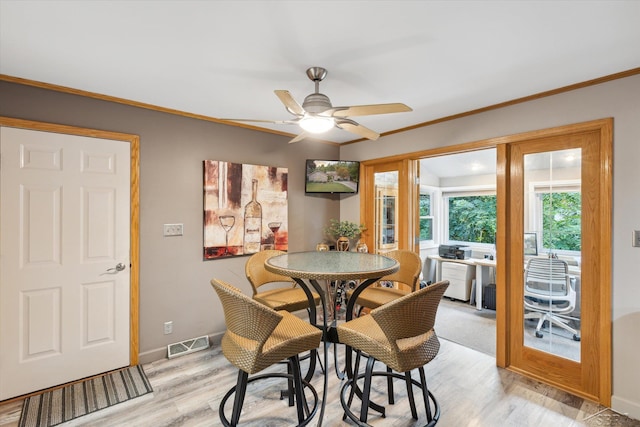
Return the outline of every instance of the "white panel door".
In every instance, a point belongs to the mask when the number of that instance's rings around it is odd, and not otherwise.
[[[6,399],[129,365],[130,261],[130,159],[129,144],[125,142],[47,132],[1,127],[0,131],[1,163],[0,194],[0,400]]]

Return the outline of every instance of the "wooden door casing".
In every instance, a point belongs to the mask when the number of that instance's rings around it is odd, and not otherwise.
[[[498,197],[508,202],[498,210],[498,260],[506,260],[498,263],[498,297],[509,303],[503,312],[498,311],[498,365],[551,384],[574,394],[609,405],[611,396],[611,247],[611,134],[612,120],[603,120],[551,129],[517,136],[497,153],[505,166],[503,176],[498,178]],[[563,358],[524,346],[523,339],[523,278],[522,271],[524,227],[523,220],[523,182],[524,176],[523,155],[532,153],[561,150],[571,148],[582,148],[582,270],[581,274],[582,286],[581,354],[579,362]],[[504,344],[500,345],[501,331],[504,331]]]
[[[126,340],[127,356],[123,364],[136,364],[138,360],[138,292],[139,258],[139,207],[138,184],[139,156],[139,137],[133,135],[79,128],[67,126],[0,117],[0,123],[3,127],[46,132],[50,133],[54,139],[64,136],[60,134],[84,137],[91,137],[86,141],[93,141],[92,137],[126,144],[127,148],[126,155],[128,164],[127,185],[128,203],[130,208],[126,210],[128,252],[125,256],[127,261],[126,270],[121,273],[127,275],[130,286],[127,296],[127,311],[121,314],[126,317],[126,324],[128,339]],[[98,187],[93,187],[90,192],[83,192],[85,208],[101,208],[112,196],[100,189],[98,183]],[[105,288],[105,282],[96,283],[86,288],[84,298],[93,298],[94,303],[98,295],[107,296],[112,292]],[[94,345],[99,343],[101,335],[107,336],[109,331],[94,329],[93,334],[85,335],[85,339],[94,340]],[[98,161],[92,165],[84,164],[85,168],[106,166],[106,159],[99,158],[103,155],[98,153],[97,157],[87,158],[89,162]],[[86,321],[91,321],[91,314],[87,314]],[[93,264],[98,259],[94,257]],[[85,255],[92,255],[87,252]]]

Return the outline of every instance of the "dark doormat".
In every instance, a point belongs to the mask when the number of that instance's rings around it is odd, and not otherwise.
[[[137,365],[112,372],[63,387],[25,398],[18,427],[52,427],[71,420],[130,400],[152,392],[152,388],[141,366]]]

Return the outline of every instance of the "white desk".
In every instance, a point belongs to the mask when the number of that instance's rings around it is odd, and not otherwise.
[[[436,281],[441,280],[441,262],[454,262],[476,266],[475,297],[475,305],[478,310],[482,310],[483,284],[483,268],[491,268],[495,269],[496,265],[496,260],[474,258],[464,259],[452,259],[440,257],[439,255],[428,255],[427,258],[437,261],[436,272]],[[581,275],[580,268],[581,267],[569,265],[569,272],[571,275],[579,280]]]
[[[436,281],[441,281],[442,262],[452,262],[475,266],[476,268],[475,291],[475,305],[478,310],[482,310],[482,304],[483,282],[482,278],[483,268],[495,268],[496,264],[495,260],[471,258],[467,259],[452,259],[440,257],[439,255],[428,255],[428,258],[436,261]]]

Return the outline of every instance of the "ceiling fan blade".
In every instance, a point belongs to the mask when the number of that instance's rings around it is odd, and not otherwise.
[[[370,115],[394,113],[414,111],[409,107],[402,103],[390,103],[388,104],[378,104],[342,107],[334,107],[331,109],[322,113],[324,115],[328,114],[334,117],[349,117]]]
[[[295,115],[300,115],[298,116],[304,115],[305,111],[301,105],[292,97],[289,91],[285,90],[275,90],[274,92],[285,106],[289,112]]]
[[[309,136],[308,135],[306,132],[301,132],[301,133],[288,142],[290,143],[289,144],[297,142],[302,140]]]
[[[347,131],[358,135],[371,140],[377,140],[380,135],[376,132],[370,129],[351,120],[336,120],[336,126],[342,129]]]

